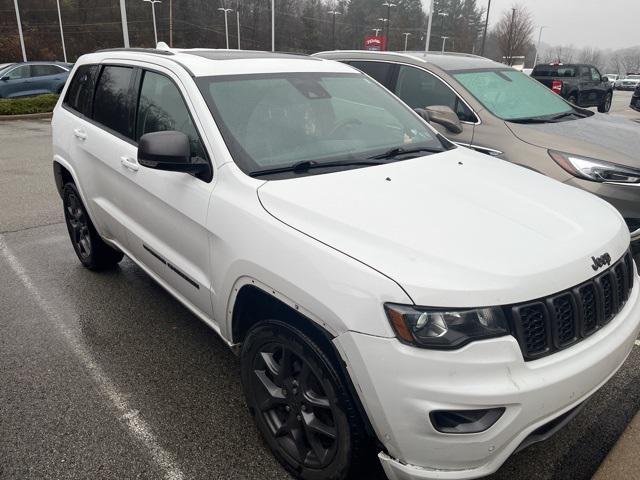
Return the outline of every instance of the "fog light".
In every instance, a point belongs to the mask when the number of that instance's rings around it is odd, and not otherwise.
[[[495,424],[505,411],[504,407],[499,408],[476,410],[449,410],[431,411],[430,416],[431,422],[436,430],[442,433],[453,434],[462,434],[477,433],[485,431]]]

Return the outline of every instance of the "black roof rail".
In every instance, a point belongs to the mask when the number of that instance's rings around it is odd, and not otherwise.
[[[154,54],[163,55],[167,56],[171,56],[176,55],[170,51],[162,50],[151,48],[110,48],[108,49],[104,49],[98,50],[94,53],[111,52],[132,52]]]

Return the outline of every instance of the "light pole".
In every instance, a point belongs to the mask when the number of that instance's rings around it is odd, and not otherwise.
[[[14,3],[18,28],[23,60],[25,63],[27,60],[26,51],[25,46],[20,16],[18,4],[18,0],[14,0]]]
[[[126,9],[125,0],[120,0],[120,7],[121,19],[123,34],[123,41],[125,49],[130,47],[128,30],[127,21]]]
[[[57,9],[59,21],[60,30],[62,45],[63,52],[64,62],[67,63],[67,57],[65,43],[63,29],[61,15],[60,5],[59,0],[56,0],[57,5]]]
[[[390,39],[390,12],[392,7],[396,7],[397,5],[389,1],[385,1],[382,5],[387,7],[387,22],[386,27],[387,31],[386,36],[386,44],[387,50],[389,49]]]
[[[173,0],[169,0],[169,47],[173,48],[173,8],[172,3],[173,5]]]
[[[446,40],[450,37],[446,36],[443,36],[441,37],[443,41],[442,44],[442,52],[440,53],[444,54],[445,52],[445,48]]]
[[[536,51],[534,59],[533,67],[535,67],[536,66],[539,53],[540,46],[541,42],[542,32],[544,28],[549,28],[546,26],[540,26],[539,29],[539,36],[536,48]]]
[[[155,41],[154,48],[157,46],[158,42],[155,11],[155,3],[161,3],[161,0],[143,0],[146,2],[150,3],[152,7],[152,14],[154,30],[154,37]]]
[[[434,0],[430,0],[430,5],[428,23],[425,44],[425,53],[429,52],[429,48],[432,26],[433,15],[434,9]]]
[[[333,10],[328,12],[329,14],[333,16],[332,29],[332,38],[333,50],[335,50],[336,46],[335,34],[336,32],[336,16],[341,14],[342,13],[335,10]]]
[[[272,52],[275,52],[275,0],[272,0],[271,3],[272,23]]]
[[[488,0],[488,5],[486,15],[485,23],[482,41],[480,56],[484,56],[485,45],[488,27],[489,16],[490,12],[491,4],[491,0]]]
[[[239,0],[236,4],[236,10],[237,30],[237,36],[238,50],[242,49],[241,48],[240,37],[241,33],[240,28],[240,23],[239,4]]]
[[[226,45],[226,49],[229,49],[229,37],[228,26],[227,13],[233,11],[233,10],[229,8],[222,8],[222,7],[217,9],[224,12],[225,22]]]
[[[402,34],[405,38],[404,43],[404,50],[405,52],[407,51],[408,37],[412,34],[406,32]]]

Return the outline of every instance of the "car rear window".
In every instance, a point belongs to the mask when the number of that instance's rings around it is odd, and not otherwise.
[[[93,96],[96,78],[99,66],[97,65],[83,65],[78,68],[71,81],[64,100],[64,105],[88,117],[91,117]]]
[[[105,66],[102,71],[96,89],[94,100],[94,112],[93,119],[108,128],[129,138],[133,138],[132,117],[132,107],[131,84],[133,73],[133,68],[117,66]]]
[[[545,77],[576,77],[578,74],[578,70],[577,66],[573,65],[537,65],[532,72],[532,76]]]

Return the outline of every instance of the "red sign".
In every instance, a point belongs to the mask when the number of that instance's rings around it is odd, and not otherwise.
[[[386,37],[382,36],[366,36],[364,43],[364,49],[371,51],[382,51],[386,50]]]

